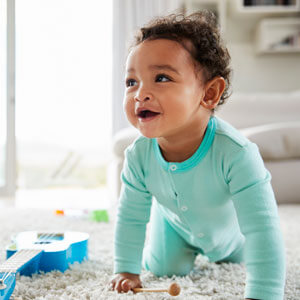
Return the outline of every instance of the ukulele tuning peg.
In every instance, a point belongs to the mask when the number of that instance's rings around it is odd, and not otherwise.
[[[6,288],[6,285],[5,285],[3,280],[1,278],[0,283],[0,290],[2,290]]]

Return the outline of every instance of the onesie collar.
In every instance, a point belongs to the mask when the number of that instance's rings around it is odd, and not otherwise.
[[[156,138],[151,140],[154,142],[152,143],[154,150],[155,155],[160,165],[167,171],[171,171],[172,173],[176,173],[190,170],[192,168],[198,164],[204,157],[208,151],[211,145],[214,138],[216,127],[216,119],[212,115],[209,121],[207,127],[204,137],[199,147],[195,153],[191,157],[186,160],[182,162],[167,162],[163,157],[158,143]]]

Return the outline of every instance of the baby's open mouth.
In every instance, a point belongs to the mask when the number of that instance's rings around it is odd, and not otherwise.
[[[138,115],[139,118],[145,119],[149,118],[154,117],[160,114],[159,112],[156,112],[148,110],[143,110],[139,112]]]

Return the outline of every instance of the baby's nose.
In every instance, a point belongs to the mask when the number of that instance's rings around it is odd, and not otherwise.
[[[149,96],[142,97],[138,96],[137,97],[136,95],[135,100],[139,102],[147,101],[151,99]]]
[[[144,88],[140,88],[134,98],[137,101],[142,102],[150,100],[153,98],[152,94]]]

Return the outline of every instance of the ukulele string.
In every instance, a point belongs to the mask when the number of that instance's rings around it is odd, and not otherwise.
[[[3,279],[2,277],[0,281],[4,283],[7,278],[9,277],[12,272],[13,271],[9,271],[9,272],[4,273]]]
[[[32,249],[21,249],[21,250],[17,252],[13,255],[13,259],[17,259],[17,262],[22,262],[22,265],[27,261],[33,258],[36,255],[33,251],[32,253]],[[13,267],[8,270],[10,271],[5,271],[3,274],[2,279],[1,277],[0,282],[4,283],[4,282],[12,273],[16,273],[18,269],[18,267]]]
[[[37,238],[40,239],[42,241],[48,240],[47,239],[55,236],[57,234],[53,232],[54,233],[46,233],[42,234]]]
[[[16,252],[14,255],[13,253],[14,259],[20,259],[21,256],[21,260],[24,256],[26,259],[26,255],[29,253],[30,255],[30,250],[28,249],[23,249],[22,251]],[[5,281],[10,275],[11,274],[16,272],[16,270],[10,269],[9,271],[5,271],[3,274],[2,279],[1,277],[0,282],[3,282],[4,284]]]

